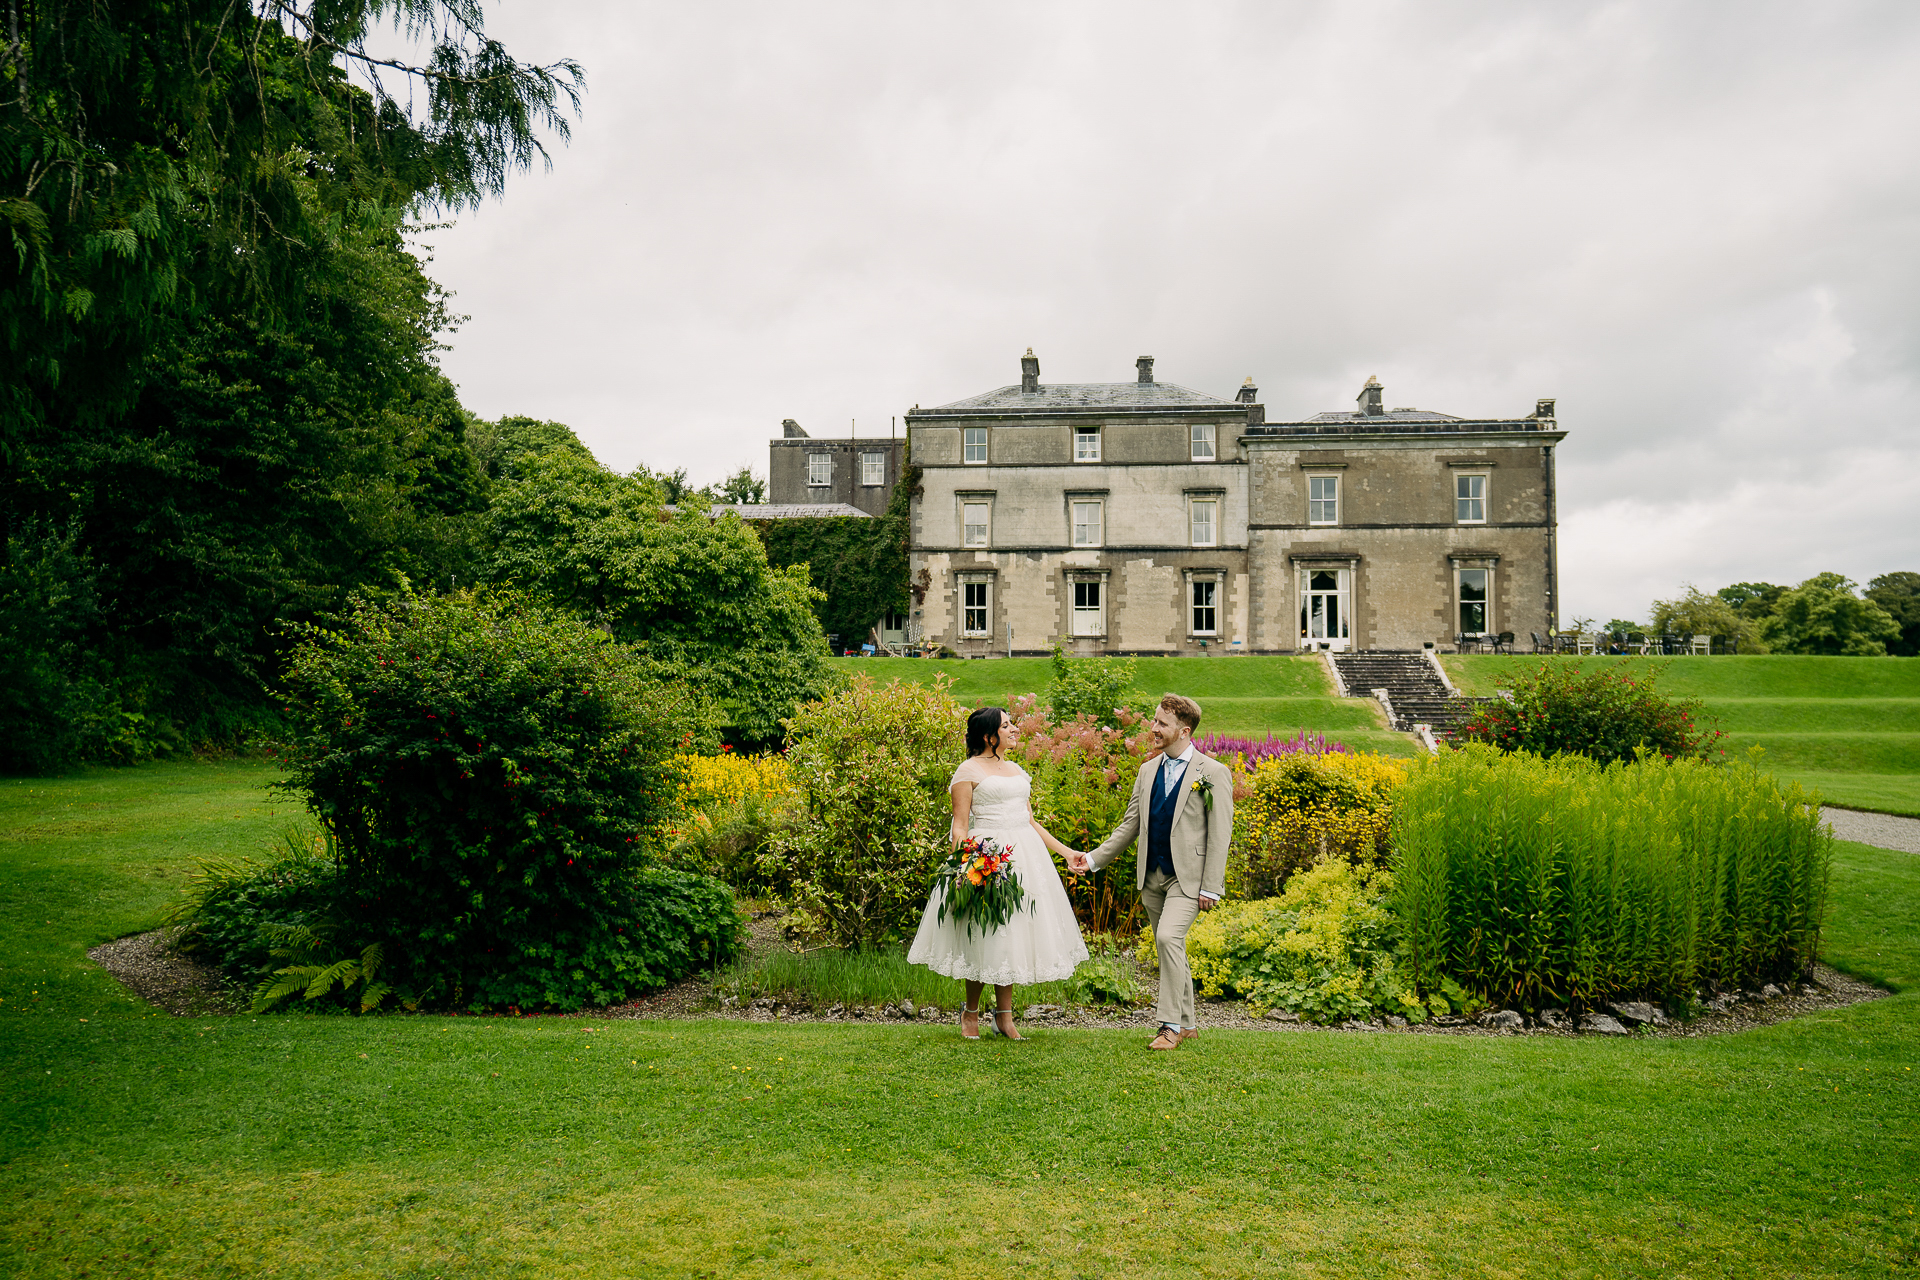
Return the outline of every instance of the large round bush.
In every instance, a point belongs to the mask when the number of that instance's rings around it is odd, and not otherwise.
[[[339,628],[301,627],[289,671],[290,781],[335,839],[339,860],[340,941],[383,944],[391,983],[430,1003],[567,1008],[625,998],[735,951],[741,923],[725,887],[702,876],[643,871],[644,845],[675,808],[681,768],[674,754],[696,724],[696,705],[684,689],[652,679],[644,662],[595,627],[507,594],[462,593],[357,603]]]
[[[1506,752],[1523,751],[1543,756],[1581,754],[1602,764],[1633,760],[1641,747],[1665,759],[1705,757],[1723,735],[1717,730],[1704,730],[1699,722],[1701,706],[1697,700],[1670,700],[1657,691],[1658,666],[1638,670],[1610,665],[1589,667],[1567,660],[1545,662],[1516,681],[1510,699],[1489,699],[1455,733],[1457,740],[1484,742]]]

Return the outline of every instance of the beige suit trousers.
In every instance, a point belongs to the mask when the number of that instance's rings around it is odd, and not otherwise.
[[[1177,878],[1160,871],[1150,871],[1140,897],[1153,926],[1159,969],[1159,996],[1155,1014],[1161,1022],[1187,1029],[1196,1027],[1193,987],[1186,949],[1187,934],[1199,911],[1198,899],[1184,893]]]

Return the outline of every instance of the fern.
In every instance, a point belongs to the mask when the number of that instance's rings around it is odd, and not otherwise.
[[[331,958],[333,944],[313,928],[298,923],[273,923],[262,927],[271,933],[276,944],[271,955],[290,962],[260,984],[253,998],[253,1012],[267,1012],[288,996],[301,995],[306,1001],[322,1000],[338,989],[340,998],[363,1014],[375,1011],[391,997],[410,1010],[418,1008],[418,999],[374,979],[385,961],[381,943],[370,944],[356,957]],[[352,998],[355,986],[360,988],[357,1000]]]

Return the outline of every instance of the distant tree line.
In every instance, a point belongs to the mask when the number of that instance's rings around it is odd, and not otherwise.
[[[1817,574],[1794,587],[1755,581],[1736,583],[1709,594],[1689,585],[1681,597],[1653,602],[1649,625],[1622,619],[1609,620],[1604,631],[1708,635],[1722,638],[1739,652],[1865,656],[1920,656],[1920,572],[1900,571],[1874,577],[1862,593],[1851,580],[1832,572]]]

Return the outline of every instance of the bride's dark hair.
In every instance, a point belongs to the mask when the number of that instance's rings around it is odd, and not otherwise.
[[[997,740],[1000,727],[1006,717],[1003,709],[989,706],[978,709],[971,713],[967,723],[967,749],[969,758],[983,754],[987,751],[990,737]]]

